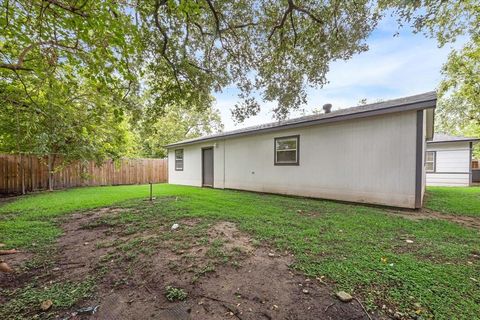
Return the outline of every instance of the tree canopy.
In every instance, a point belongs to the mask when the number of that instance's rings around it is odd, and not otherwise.
[[[466,37],[469,41],[462,49],[452,51],[442,70],[443,78],[439,86],[440,99],[436,112],[436,130],[454,134],[459,134],[474,137],[480,137],[480,2],[472,0],[464,1],[423,1],[418,3],[412,2],[402,17],[409,17],[405,20],[412,21],[417,31],[421,31],[432,37],[435,37],[440,45],[455,41],[460,36]],[[420,6],[426,7],[421,14],[417,8],[417,15],[411,11]],[[475,156],[480,159],[480,146],[476,145]]]
[[[453,41],[460,35],[472,37],[471,47],[452,54],[445,71],[446,80],[442,88],[464,98],[468,92],[471,96],[468,104],[474,106],[469,116],[475,118],[478,105],[472,83],[476,79],[464,72],[462,80],[457,71],[467,70],[466,64],[479,64],[474,54],[478,48],[479,4],[475,1],[448,2],[436,0],[408,1],[390,0],[370,1],[218,0],[98,0],[3,0],[0,9],[0,97],[2,104],[0,115],[0,149],[7,152],[27,152],[39,154],[67,154],[74,158],[100,159],[131,154],[163,157],[164,151],[161,146],[174,140],[222,130],[218,111],[212,107],[212,93],[234,85],[239,89],[238,103],[232,108],[232,116],[237,122],[259,113],[262,100],[275,102],[274,117],[283,119],[306,102],[308,86],[321,87],[327,82],[326,75],[332,61],[349,58],[368,49],[365,41],[383,15],[393,13],[401,23],[410,23],[416,30],[437,38],[440,45]]]

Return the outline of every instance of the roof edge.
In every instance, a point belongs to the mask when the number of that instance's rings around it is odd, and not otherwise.
[[[427,144],[444,143],[453,143],[470,142],[476,142],[480,141],[480,138],[463,138],[465,139],[453,140],[445,140],[431,141],[427,141]]]
[[[263,133],[278,131],[291,128],[305,127],[314,125],[330,123],[368,117],[400,112],[420,110],[434,108],[436,107],[437,98],[436,98],[411,103],[407,103],[395,105],[379,109],[369,110],[347,114],[342,114],[335,116],[324,118],[302,121],[303,122],[282,124],[277,126],[266,128],[252,129],[251,131],[226,133],[224,135],[201,138],[192,141],[188,141],[169,144],[164,146],[167,149],[181,146],[190,145],[211,141],[228,139],[234,137],[245,136],[255,134],[260,132]]]

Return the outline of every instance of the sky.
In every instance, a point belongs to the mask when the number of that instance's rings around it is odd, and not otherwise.
[[[337,61],[332,63],[326,79],[330,82],[322,88],[312,88],[308,90],[308,102],[304,109],[304,114],[311,114],[313,109],[320,109],[323,104],[332,102],[334,110],[355,106],[362,99],[366,98],[368,102],[375,102],[380,99],[385,100],[431,91],[436,89],[442,77],[441,72],[442,65],[447,61],[448,55],[453,48],[461,48],[466,41],[460,38],[455,43],[439,48],[435,39],[429,38],[422,34],[414,34],[408,26],[399,30],[395,18],[389,17],[381,21],[376,29],[367,40],[369,51],[361,53],[346,61]],[[227,87],[223,92],[214,94],[216,99],[215,106],[220,111],[225,131],[274,121],[272,109],[276,103],[262,103],[262,113],[248,119],[240,124],[235,124],[231,116],[231,110],[238,100],[238,91],[233,87]],[[290,118],[301,116],[301,112],[291,113]],[[398,31],[398,36],[393,35]]]

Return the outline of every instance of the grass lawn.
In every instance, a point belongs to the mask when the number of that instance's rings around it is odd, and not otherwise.
[[[149,185],[133,185],[131,186],[97,187],[85,188],[78,188],[35,195],[24,196],[13,202],[0,206],[0,215],[4,216],[3,221],[0,221],[0,242],[16,247],[25,247],[38,246],[50,242],[59,236],[60,231],[56,226],[54,222],[56,217],[72,212],[108,206],[117,203],[131,199],[146,198],[149,196]],[[168,191],[161,188],[157,185],[155,188],[155,196],[169,195]]]
[[[46,248],[62,233],[57,224],[58,217],[71,213],[116,204],[126,201],[124,205],[146,214],[125,214],[118,217],[116,222],[131,228],[148,228],[158,216],[173,221],[184,218],[198,218],[207,221],[230,221],[261,243],[267,244],[279,250],[287,250],[294,254],[295,261],[292,267],[308,276],[323,277],[338,289],[345,290],[360,298],[369,310],[381,309],[382,305],[395,310],[422,318],[449,319],[476,319],[480,313],[480,260],[480,238],[477,230],[469,229],[451,222],[436,220],[425,220],[415,221],[396,216],[385,209],[325,201],[237,191],[208,189],[170,185],[156,185],[153,192],[158,199],[165,199],[151,207],[138,198],[148,198],[148,186],[134,186],[82,188],[24,197],[0,207],[0,241],[11,247],[30,248]],[[429,188],[428,208],[449,213],[473,215],[480,212],[480,200],[477,195],[451,188]],[[462,201],[455,200],[457,194],[465,194]]]
[[[444,213],[458,215],[475,216],[480,217],[480,187],[428,187],[425,207],[432,210]]]

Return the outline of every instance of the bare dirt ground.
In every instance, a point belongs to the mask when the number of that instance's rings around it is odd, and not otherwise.
[[[58,251],[52,264],[45,271],[45,281],[80,281],[97,273],[95,292],[92,298],[78,303],[69,310],[60,310],[55,314],[62,319],[246,319],[369,319],[356,299],[346,304],[338,300],[330,287],[318,279],[309,279],[288,268],[294,258],[286,252],[275,252],[240,232],[233,223],[221,221],[204,223],[200,220],[192,219],[178,221],[181,228],[171,231],[171,223],[129,234],[121,225],[108,225],[109,218],[113,218],[121,209],[107,209],[72,215],[63,226],[65,233],[57,242]],[[169,302],[165,295],[167,285],[183,289],[188,295],[185,301]],[[11,287],[19,286],[23,280],[21,273],[0,277],[0,282]],[[78,308],[99,305],[98,311],[92,315],[71,315]],[[8,262],[17,269],[30,256],[26,254],[15,254]]]
[[[457,215],[453,215],[432,211],[427,209],[423,209],[418,211],[410,210],[391,210],[387,210],[384,212],[397,216],[416,221],[423,220],[431,219],[442,220],[456,223],[466,227],[475,229],[480,230],[480,217],[474,217]]]

